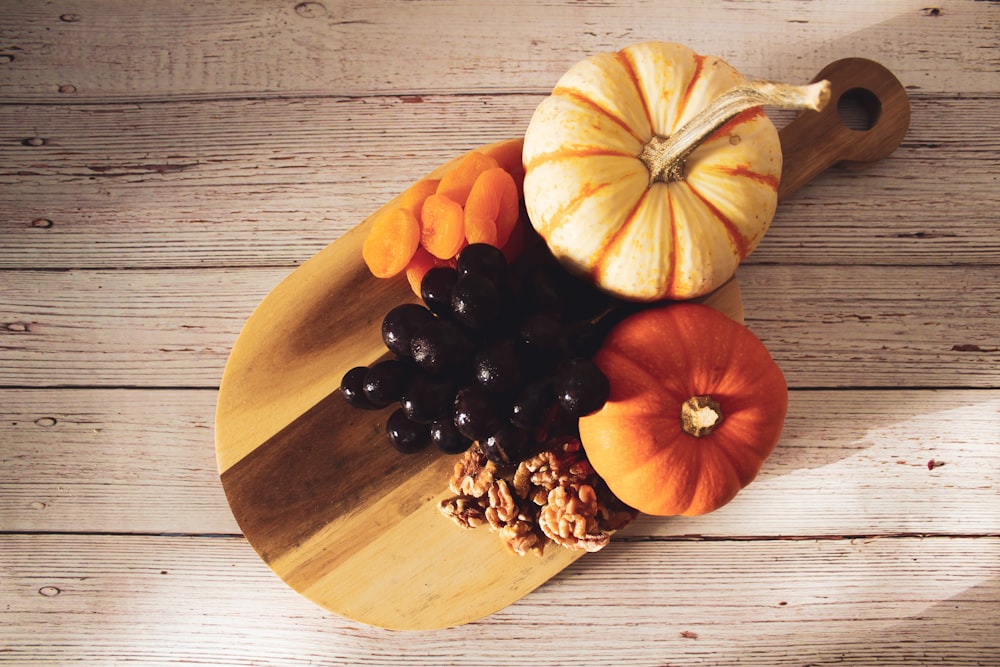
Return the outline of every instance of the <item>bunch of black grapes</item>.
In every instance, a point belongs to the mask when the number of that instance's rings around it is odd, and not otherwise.
[[[615,318],[612,300],[586,283],[567,274],[545,250],[509,266],[499,249],[486,244],[470,244],[458,255],[456,266],[431,268],[420,285],[423,304],[409,303],[396,306],[385,315],[380,332],[391,356],[368,366],[355,367],[344,375],[340,391],[353,406],[376,410],[399,404],[386,420],[387,440],[402,453],[417,452],[432,443],[446,453],[459,454],[478,441],[485,454],[499,464],[515,464],[536,448],[536,436],[556,419],[574,420],[601,408],[608,398],[608,379],[591,360]]]

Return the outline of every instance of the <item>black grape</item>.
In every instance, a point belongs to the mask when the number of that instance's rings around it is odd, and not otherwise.
[[[482,332],[498,323],[503,307],[503,299],[500,288],[492,281],[486,277],[475,274],[468,274],[459,278],[453,289],[451,304],[453,317],[458,321],[473,331]]]
[[[440,374],[456,374],[469,364],[475,347],[459,326],[450,321],[438,318],[422,327],[412,336],[410,346],[412,358],[419,367],[431,373]]]
[[[499,286],[503,284],[507,266],[507,261],[503,254],[498,248],[486,243],[471,244],[461,251],[458,257],[456,268],[460,277],[471,274],[482,276],[489,279]]]
[[[450,317],[452,312],[452,294],[458,279],[458,273],[456,269],[449,267],[432,267],[424,276],[421,282],[421,297],[429,310],[440,317]]]
[[[368,369],[364,379],[363,392],[372,405],[379,407],[384,407],[399,400],[407,384],[410,374],[410,367],[402,361],[395,359],[388,359],[374,364]]]
[[[379,407],[375,405],[365,396],[364,389],[365,378],[368,372],[368,367],[362,366],[358,366],[353,368],[346,372],[342,379],[340,386],[341,393],[348,402],[348,403],[357,408],[373,410]]]
[[[493,392],[499,393],[510,392],[517,388],[521,380],[521,359],[514,341],[509,339],[500,339],[485,344],[475,356],[473,369],[476,381],[485,388]]]
[[[407,358],[411,357],[410,342],[413,335],[419,329],[433,320],[434,316],[432,312],[420,304],[406,303],[395,307],[388,312],[383,320],[381,331],[383,341],[388,349],[398,356]]]
[[[557,370],[553,379],[553,385],[556,397],[563,410],[572,417],[582,417],[599,409],[606,403],[610,390],[608,378],[590,359],[573,359],[561,365]]]
[[[504,423],[503,411],[496,397],[483,388],[477,385],[472,385],[460,389],[456,396],[454,406],[454,422],[460,433],[473,440],[480,440],[488,437],[499,430]]]
[[[424,449],[430,442],[430,428],[425,424],[419,424],[407,418],[402,408],[398,408],[388,418],[386,424],[386,434],[391,444],[399,451],[403,453],[413,453]]]
[[[495,433],[480,442],[480,446],[487,457],[499,465],[515,465],[525,458],[530,452],[532,442],[528,433],[508,423],[504,425]]]
[[[437,419],[451,416],[455,392],[455,384],[446,378],[417,372],[411,379],[400,400],[400,404],[409,419],[421,423],[429,423]]]
[[[431,422],[430,429],[430,439],[441,451],[447,454],[459,454],[465,451],[471,446],[473,441],[460,433],[454,422],[451,418],[445,418]]]
[[[511,422],[519,428],[530,431],[536,431],[546,425],[556,401],[552,380],[546,377],[531,382],[523,386],[518,392],[512,403],[511,412]]]

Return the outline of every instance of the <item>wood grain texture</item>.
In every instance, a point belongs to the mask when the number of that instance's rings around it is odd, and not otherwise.
[[[56,106],[0,105],[0,229],[7,252],[0,254],[0,268],[209,268],[255,266],[298,266],[438,164],[475,146],[523,133],[541,95],[431,95],[416,103],[397,97],[283,99]],[[967,265],[1000,263],[1000,236],[994,212],[1000,205],[1000,193],[992,176],[998,171],[1000,125],[996,96],[928,97],[921,91],[911,91],[912,117],[907,138],[890,157],[860,169],[836,169],[822,175],[780,206],[770,231],[747,263]],[[41,146],[21,145],[36,134],[50,142]],[[779,126],[791,119],[773,114]]]
[[[624,44],[653,39],[686,42],[698,52],[717,54],[753,76],[772,79],[776,73],[807,81],[825,64],[848,54],[878,60],[900,75],[906,85],[941,92],[995,92],[995,38],[1000,19],[993,3],[962,3],[934,12],[918,0],[896,0],[843,7],[813,3],[765,1],[751,8],[696,0],[633,4],[509,1],[486,17],[460,2],[398,4],[390,0],[371,2],[313,2],[253,0],[235,7],[225,0],[169,0],[154,12],[123,0],[107,0],[97,5],[74,1],[55,9],[24,0],[3,3],[0,25],[5,25],[3,52],[7,77],[0,93],[10,101],[61,103],[77,100],[135,100],[194,98],[396,94],[419,95],[428,92],[545,92],[575,62],[594,52],[618,50]],[[525,39],[526,28],[545,26]]]
[[[189,662],[218,665],[425,665],[460,664],[470,666],[571,664],[581,660],[626,665],[752,665],[760,667],[849,664],[855,667],[887,664],[973,666],[994,664],[1000,653],[994,604],[1000,592],[997,570],[1000,546],[998,538],[854,539],[785,541],[732,541],[664,540],[613,543],[594,558],[582,558],[533,594],[480,623],[432,633],[393,633],[330,616],[281,585],[242,539],[201,538],[21,535],[0,540],[0,557],[5,558],[1,636],[6,658],[21,666],[61,664],[81,659],[93,664]]]
[[[50,390],[0,389],[3,419],[0,423],[0,439],[4,474],[0,480],[0,531],[46,531],[50,532],[236,534],[240,531],[219,482],[214,449],[214,416],[217,394],[215,390],[84,390],[72,389]]]
[[[792,390],[783,438],[756,481],[731,504],[707,517],[678,519],[642,518],[624,532],[629,538],[699,536],[717,539],[833,537],[839,535],[939,535],[970,536],[1000,533],[1000,502],[996,495],[1000,457],[996,444],[1000,399],[994,390]],[[4,476],[0,480],[0,531],[113,534],[239,534],[239,529],[219,483],[212,426],[217,399],[216,390],[66,389],[0,389]],[[929,470],[929,460],[942,464]]]
[[[914,0],[826,3],[774,0],[750,3],[554,1],[483,6],[474,2],[168,0],[158,3],[0,1],[0,583],[0,662],[15,664],[414,665],[590,664],[663,665],[992,665],[1000,663],[996,614],[998,557],[996,267],[1000,265],[997,163],[1000,3],[967,0],[931,5]],[[288,589],[240,537],[214,471],[211,421],[222,364],[248,313],[282,278],[420,175],[469,147],[520,134],[532,109],[568,66],[585,56],[648,38],[675,40],[724,57],[748,75],[803,83],[834,59],[856,56],[878,60],[898,75],[913,102],[910,132],[893,156],[864,169],[829,171],[781,205],[768,237],[740,271],[751,326],[776,346],[796,385],[784,440],[758,480],[732,505],[698,523],[640,520],[597,559],[583,559],[520,602],[480,622],[452,630],[399,636],[339,619]]]

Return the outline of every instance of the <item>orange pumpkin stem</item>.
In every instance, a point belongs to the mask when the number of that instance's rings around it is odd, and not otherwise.
[[[689,435],[699,438],[709,435],[723,420],[721,405],[710,396],[705,395],[691,397],[681,405],[681,414],[682,430]]]
[[[830,81],[823,80],[804,86],[799,86],[763,81],[748,82],[734,87],[724,92],[668,137],[653,136],[638,156],[650,172],[650,183],[679,181],[684,179],[684,167],[687,157],[706,139],[736,115],[751,108],[767,105],[787,109],[799,109],[822,110],[830,100]]]

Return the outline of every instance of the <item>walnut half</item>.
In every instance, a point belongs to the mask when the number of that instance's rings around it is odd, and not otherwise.
[[[538,520],[539,526],[544,534],[558,544],[574,550],[598,551],[610,542],[610,533],[601,530],[597,522],[598,503],[596,491],[589,483],[570,486],[558,486],[548,494],[547,502],[540,510]]]
[[[439,503],[439,511],[459,526],[465,528],[475,528],[487,523],[487,519],[484,504],[481,499],[468,496],[459,495],[443,500]]]
[[[513,493],[506,479],[499,479],[494,482],[487,495],[488,505],[485,514],[491,528],[499,534],[500,538],[511,551],[519,555],[524,555],[531,552],[541,555],[548,541],[537,527],[535,508]]]
[[[496,478],[497,470],[496,464],[489,460],[478,444],[473,444],[467,451],[463,453],[454,466],[452,476],[449,483],[450,490],[455,494],[480,498],[486,495]]]
[[[520,463],[514,475],[513,481],[515,489],[519,496],[531,500],[540,507],[546,503],[549,492],[560,485],[582,483],[595,473],[585,456],[578,439],[572,438],[562,438],[551,442],[544,450]]]

